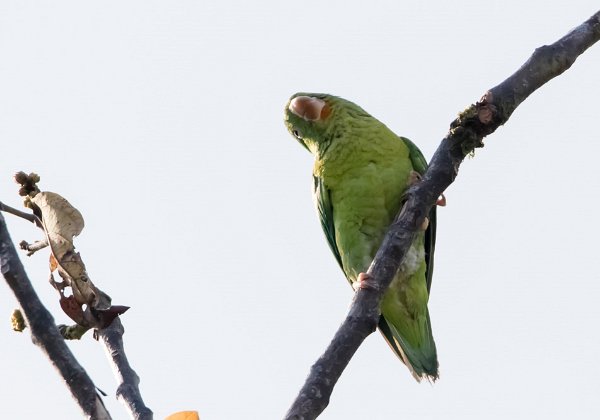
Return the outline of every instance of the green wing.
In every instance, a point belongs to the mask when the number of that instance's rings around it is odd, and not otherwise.
[[[427,290],[430,291],[431,286],[434,262],[434,256],[437,220],[436,219],[436,206],[434,205],[430,211],[429,216],[429,225],[427,230],[425,233],[425,257],[427,268],[426,272]],[[406,138],[400,137],[402,139],[409,149],[409,154],[413,167],[419,174],[423,175],[428,167],[427,162],[419,149],[413,142]]]
[[[416,145],[409,139],[404,137],[399,138],[405,143],[409,150],[409,154],[413,167],[419,174],[423,175],[426,170],[428,165],[426,160]]]
[[[313,175],[313,192],[316,203],[320,221],[329,245],[339,265],[344,272],[341,256],[335,238],[335,230],[333,218],[333,209],[330,196],[330,191],[324,186],[322,178]]]

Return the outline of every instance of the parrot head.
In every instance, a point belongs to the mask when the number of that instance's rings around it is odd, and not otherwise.
[[[357,115],[369,115],[354,103],[332,95],[312,93],[295,93],[285,106],[285,124],[288,130],[298,141],[304,147],[314,154],[326,149],[332,139],[336,138],[345,127],[343,123],[347,118]]]

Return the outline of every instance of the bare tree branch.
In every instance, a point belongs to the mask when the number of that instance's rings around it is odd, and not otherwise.
[[[0,211],[4,211],[6,212],[22,218],[30,222],[35,224],[39,227],[43,229],[38,218],[34,214],[21,211],[5,204],[0,201]]]
[[[479,102],[470,106],[451,123],[450,130],[435,153],[421,182],[409,189],[407,201],[390,228],[368,271],[379,286],[375,289],[360,289],[356,292],[350,310],[326,351],[312,367],[308,378],[285,418],[300,420],[315,419],[327,406],[334,386],[352,357],[365,338],[375,330],[380,316],[379,306],[383,295],[392,280],[413,240],[415,234],[439,196],[454,181],[464,157],[483,144],[482,140],[507,121],[516,108],[532,93],[548,81],[566,71],[584,51],[600,39],[600,10],[589,19],[553,44],[536,49],[530,59],[517,71],[502,83],[488,91]]]
[[[86,417],[91,419],[106,420],[111,419],[92,381],[83,368],[77,361],[63,339],[55,325],[53,317],[43,305],[34,290],[27,276],[8,232],[4,217],[0,212],[0,266],[2,274],[18,300],[27,323],[31,331],[33,342],[40,347],[60,374]]]
[[[97,334],[104,344],[107,355],[112,364],[114,373],[118,383],[117,393],[117,398],[121,399],[130,412],[131,417],[136,420],[151,420],[153,417],[153,413],[144,403],[139,388],[139,377],[130,366],[125,353],[122,336],[124,332],[124,328],[118,316],[108,327],[98,330]]]
[[[10,268],[17,268],[20,276],[25,279],[30,293],[22,294],[15,293],[19,302],[23,308],[35,342],[44,348],[60,345],[69,352],[70,357],[91,385],[92,394],[104,409],[101,401],[95,392],[95,388],[81,367],[77,363],[65,344],[63,338],[78,339],[89,329],[95,328],[95,338],[101,337],[118,382],[117,397],[121,399],[129,411],[132,418],[138,420],[151,420],[154,414],[143,402],[139,389],[139,378],[129,364],[125,352],[122,339],[124,328],[118,316],[126,311],[129,307],[110,304],[110,297],[98,289],[94,289],[96,293],[102,296],[108,307],[96,308],[91,300],[84,301],[86,309],[82,309],[81,302],[76,301],[73,295],[66,297],[62,290],[65,286],[59,287],[51,275],[51,282],[59,292],[61,306],[64,312],[78,323],[72,326],[63,325],[55,327],[53,318],[38,300],[17,256],[7,231],[3,216],[0,214],[2,225],[1,237],[7,251],[5,259],[2,253],[2,272],[10,274],[15,271]],[[43,246],[52,246],[43,218],[43,212],[41,217],[15,209],[0,202],[0,209],[33,222],[45,232],[48,239],[44,241],[39,241],[32,245],[22,242],[20,247],[30,251],[29,255]],[[15,180],[22,185],[20,193],[27,194],[34,189],[38,198],[42,194],[37,187],[39,176],[35,174],[26,175],[23,171],[15,175]],[[86,389],[83,385],[66,381],[73,394],[80,389]],[[43,311],[28,312],[28,306],[37,301]],[[78,398],[78,403],[87,415],[91,402],[85,401],[86,407]],[[58,336],[48,340],[47,334],[37,334],[41,330],[49,331]],[[57,364],[56,353],[46,352],[52,363]],[[90,415],[90,418],[99,419],[110,418],[106,412],[106,418],[96,414]],[[71,289],[77,286],[69,275]],[[78,211],[73,208],[81,220],[81,228],[84,222]],[[86,274],[84,283],[92,284]],[[41,313],[48,314],[36,322]],[[51,255],[56,259],[54,250]],[[10,285],[9,276],[5,275]],[[66,222],[62,225],[69,226]],[[37,330],[33,325],[38,325]],[[61,197],[64,202],[69,203]]]

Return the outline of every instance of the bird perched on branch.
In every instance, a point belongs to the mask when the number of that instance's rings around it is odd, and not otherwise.
[[[383,240],[385,233],[402,206],[406,190],[421,178],[427,167],[427,163],[419,149],[408,139],[395,135],[390,129],[355,104],[342,98],[324,94],[296,93],[288,102],[285,109],[285,123],[290,133],[315,156],[313,172],[313,191],[318,212],[327,241],[346,277],[353,287],[368,287],[373,280],[365,274]],[[406,365],[416,379],[435,380],[439,377],[437,355],[427,306],[432,276],[436,223],[434,206],[410,248],[381,302],[381,315],[378,326],[390,346]]]

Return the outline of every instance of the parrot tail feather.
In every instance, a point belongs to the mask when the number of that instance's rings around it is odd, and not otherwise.
[[[417,322],[412,331],[419,338],[416,345],[412,344],[390,323],[382,316],[379,322],[379,329],[390,346],[401,360],[408,368],[415,379],[420,383],[423,378],[430,382],[435,382],[439,377],[437,354],[436,348],[431,329],[431,325],[428,310],[423,322]]]

